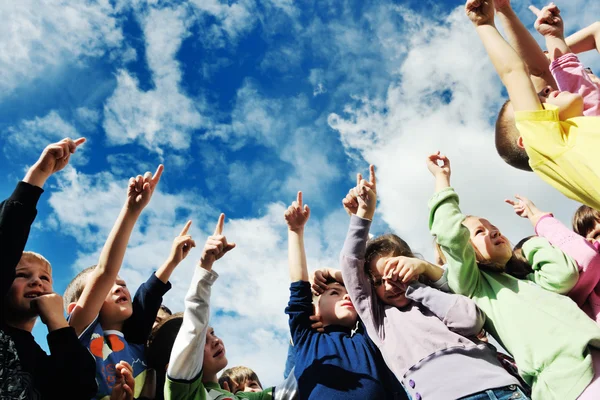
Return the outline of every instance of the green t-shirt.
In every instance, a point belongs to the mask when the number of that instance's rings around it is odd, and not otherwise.
[[[568,297],[556,293],[570,289],[573,284],[572,275],[578,270],[574,261],[542,238],[528,241],[522,249],[535,272],[522,281],[504,273],[483,271],[478,268],[468,229],[462,225],[465,218],[458,207],[458,196],[451,187],[437,192],[430,200],[430,229],[446,256],[448,269],[447,276],[450,289],[454,292],[471,298],[486,315],[485,328],[512,354],[525,381],[533,387],[533,399],[575,399],[589,384],[594,374],[589,346],[600,347],[600,327],[592,320]]]

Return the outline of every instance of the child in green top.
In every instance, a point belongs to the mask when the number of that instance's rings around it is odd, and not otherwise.
[[[503,272],[512,257],[511,245],[495,226],[485,219],[462,215],[458,205],[458,196],[450,186],[450,161],[438,152],[428,157],[428,167],[436,180],[436,192],[430,201],[430,228],[446,257],[448,268],[448,283],[451,290],[471,298],[487,316],[485,327],[513,356],[524,380],[532,386],[532,399],[553,399],[600,398],[598,387],[600,381],[595,378],[593,363],[600,357],[592,357],[600,346],[600,328],[580,310],[576,304],[567,297],[557,294],[568,292],[577,281],[578,271],[576,263],[561,251],[551,245],[546,239],[537,237],[527,241],[522,249],[534,272],[525,279],[518,279]]]

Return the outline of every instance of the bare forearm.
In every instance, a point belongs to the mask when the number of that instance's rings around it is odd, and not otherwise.
[[[49,176],[46,174],[38,170],[35,165],[27,171],[26,175],[23,179],[23,181],[37,187],[42,188]]]
[[[291,282],[302,281],[309,281],[307,266],[306,255],[304,245],[304,239],[303,230],[296,231],[288,230],[288,258],[290,278]]]
[[[172,273],[177,266],[177,264],[170,260],[168,260],[155,272],[155,276],[164,283],[168,282]],[[206,269],[210,270],[210,267]]]
[[[510,6],[498,10],[497,14],[505,30],[506,35],[510,44],[527,67],[531,75],[540,79],[535,80],[540,90],[547,84],[557,89],[557,85],[549,69],[549,61],[541,48]]]
[[[546,36],[546,44],[551,60],[555,60],[564,55],[571,52],[570,48],[565,41],[564,37]]]
[[[114,280],[120,269],[131,234],[139,216],[139,213],[130,211],[125,205],[121,211],[117,219],[101,252],[98,264],[98,269],[109,275],[114,276],[112,279]]]
[[[425,270],[424,274],[427,279],[432,282],[435,282],[441,279],[444,273],[444,271],[441,267],[434,265],[430,263],[427,263],[427,266]]]
[[[580,53],[595,49],[600,53],[600,21],[598,21],[585,28],[582,29],[566,38],[565,42],[572,52],[577,54]]]
[[[435,180],[435,191],[436,193],[446,188],[450,187],[450,179],[447,175],[439,174],[441,175],[436,175]]]
[[[516,52],[500,34],[494,25],[487,24],[477,26],[477,32],[495,69],[504,83],[504,77],[515,71],[526,71],[527,67]]]

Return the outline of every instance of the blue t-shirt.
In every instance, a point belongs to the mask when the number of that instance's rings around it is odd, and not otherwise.
[[[347,399],[351,400],[384,399],[392,397],[385,383],[389,381],[388,371],[379,351],[362,329],[353,330],[340,326],[327,326],[323,334],[310,329],[312,322],[309,318],[313,313],[312,295],[309,282],[300,281],[290,284],[290,299],[286,312],[289,316],[289,324],[296,354],[294,373],[298,383],[299,399]]]
[[[103,330],[97,318],[87,327],[79,337],[80,342],[92,353],[96,362],[96,380],[99,388],[95,399],[108,399],[115,383],[115,365],[121,361],[127,361],[132,367],[134,372],[135,386],[134,396],[138,397],[143,387],[146,373],[145,354],[145,345],[162,302],[162,297],[171,287],[170,283],[162,283],[153,272],[149,279],[138,288],[132,302],[132,315],[124,324],[122,332],[114,330]]]

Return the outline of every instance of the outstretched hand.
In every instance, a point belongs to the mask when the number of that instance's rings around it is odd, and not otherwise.
[[[528,7],[536,17],[536,20],[534,24],[535,29],[543,36],[550,36],[560,38],[564,38],[564,26],[562,18],[560,15],[560,9],[553,3],[552,3],[542,8],[541,10],[532,5]]]
[[[30,168],[24,180],[26,182],[39,187],[42,187],[46,180],[54,173],[63,169],[69,162],[71,154],[75,153],[79,145],[83,144],[87,140],[83,137],[75,140],[68,138],[63,139],[59,142],[48,145],[43,151],[36,163]]]
[[[540,218],[548,213],[540,211],[531,200],[523,196],[515,195],[517,201],[510,199],[506,199],[505,202],[511,205],[518,216],[529,219],[534,226],[536,225]]]
[[[215,230],[212,236],[209,236],[205,244],[200,262],[200,266],[205,269],[211,271],[213,263],[223,257],[226,253],[235,248],[236,244],[227,242],[227,240],[223,233],[225,214],[221,213],[219,217]]]
[[[492,0],[467,0],[465,6],[465,10],[466,14],[471,21],[475,26],[488,25],[494,25],[494,12],[495,14],[494,1]]]
[[[129,183],[127,197],[127,205],[130,210],[140,212],[146,207],[149,202],[160,179],[164,169],[164,165],[160,164],[153,176],[149,171],[144,174],[144,176],[139,175],[135,178],[130,178]]]
[[[196,247],[195,241],[192,238],[188,233],[190,227],[192,223],[191,219],[186,224],[180,234],[175,238],[173,242],[169,259],[169,262],[171,262],[175,265],[177,265],[186,258],[189,253],[193,247]]]
[[[302,231],[304,227],[310,216],[310,209],[307,205],[302,202],[303,199],[301,190],[297,194],[297,200],[292,203],[284,213],[284,217],[290,231],[297,232]]]
[[[356,215],[362,218],[372,220],[376,209],[377,197],[376,178],[374,166],[370,164],[369,171],[369,181],[365,180],[360,173],[357,176],[357,185],[355,189],[356,193],[356,199],[358,203],[358,207]]]

